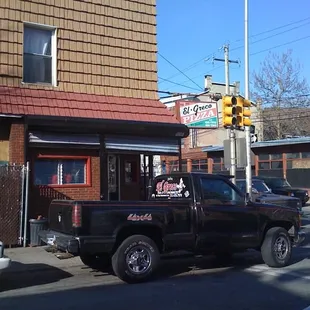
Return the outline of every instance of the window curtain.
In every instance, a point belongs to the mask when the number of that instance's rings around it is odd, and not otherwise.
[[[24,80],[27,82],[46,82],[46,73],[52,70],[47,66],[51,66],[51,57],[43,57],[46,56],[51,56],[51,31],[49,30],[37,29],[28,27],[24,27]]]

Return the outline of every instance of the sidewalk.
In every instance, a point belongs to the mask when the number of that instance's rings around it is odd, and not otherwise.
[[[7,269],[2,272],[5,273],[9,273],[38,271],[51,270],[56,268],[58,269],[65,270],[71,268],[84,266],[79,257],[75,257],[66,259],[60,259],[55,256],[55,254],[46,251],[44,247],[26,247],[28,248],[23,248],[5,249],[5,255],[10,258],[11,258],[12,262],[11,266]]]

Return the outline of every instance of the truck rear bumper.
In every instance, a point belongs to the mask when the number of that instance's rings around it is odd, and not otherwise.
[[[55,246],[58,250],[65,252],[67,252],[73,255],[79,255],[80,249],[79,240],[76,238],[70,235],[62,234],[61,233],[50,230],[44,230],[39,232],[40,237],[43,242],[49,245]]]

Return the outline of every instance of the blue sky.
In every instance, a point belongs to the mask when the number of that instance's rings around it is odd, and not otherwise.
[[[205,74],[212,74],[214,82],[224,82],[224,68],[223,63],[219,62],[212,63],[212,57],[223,58],[223,51],[219,50],[225,43],[230,43],[230,59],[240,60],[241,64],[230,64],[230,82],[240,81],[242,93],[244,88],[244,0],[229,1],[225,0],[157,0],[157,40],[159,53],[192,79],[194,83],[176,69],[158,54],[158,70],[159,82],[158,89],[162,91],[181,92],[197,92],[203,88]],[[253,70],[259,70],[260,64],[269,52],[280,53],[293,49],[293,59],[300,62],[303,67],[303,75],[310,81],[310,0],[304,0],[290,1],[286,0],[249,0],[250,68],[250,78]],[[176,85],[160,78],[167,79],[172,82],[184,85],[185,86]],[[202,60],[208,56],[211,58],[206,61]],[[191,70],[184,70],[190,66]],[[301,39],[300,41],[292,42]]]

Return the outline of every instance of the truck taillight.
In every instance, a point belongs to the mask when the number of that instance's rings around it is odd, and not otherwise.
[[[72,209],[72,227],[79,228],[77,227],[81,227],[82,217],[82,209],[81,205],[77,204],[75,204]]]

